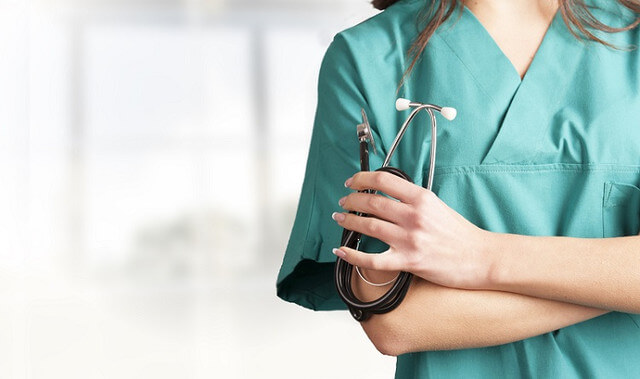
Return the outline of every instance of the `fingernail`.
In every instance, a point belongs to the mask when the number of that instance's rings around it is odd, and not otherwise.
[[[335,247],[332,251],[334,255],[339,256],[337,257],[344,258],[346,255],[347,254],[343,251],[336,248]]]
[[[351,177],[347,179],[344,184],[345,187],[349,188],[353,180],[353,178]]]
[[[345,219],[345,215],[342,213],[334,212],[332,215],[332,219],[336,221],[337,222],[341,222]]]
[[[344,198],[343,196],[340,200],[339,198],[339,202],[338,202],[340,206],[343,206],[346,200],[346,195]]]

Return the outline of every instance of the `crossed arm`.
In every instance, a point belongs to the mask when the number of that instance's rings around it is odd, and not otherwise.
[[[359,173],[345,183],[352,189],[376,189],[400,200],[395,201],[379,195],[353,193],[339,201],[345,209],[372,214],[375,218],[365,218],[343,213],[335,214],[334,218],[342,226],[382,240],[391,247],[386,253],[372,255],[341,247],[334,252],[350,263],[366,269],[365,275],[380,283],[400,269],[417,275],[402,305],[388,314],[375,316],[361,325],[381,353],[392,355],[415,351],[452,349],[488,346],[511,342],[538,335],[581,322],[613,310],[640,314],[640,237],[585,239],[562,237],[534,237],[493,233],[479,229],[449,208],[430,191],[385,173]],[[388,288],[371,287],[359,281],[354,284],[357,294],[364,298],[375,298]]]
[[[402,304],[392,312],[381,315],[376,315],[361,324],[368,337],[380,352],[386,355],[398,355],[410,352],[457,349],[492,346],[516,341],[553,331],[606,313],[606,311],[577,305],[505,292],[481,290],[475,291],[450,288],[433,284],[415,276],[409,291]],[[372,287],[359,281],[355,283],[357,296],[371,300],[381,295],[379,287]]]

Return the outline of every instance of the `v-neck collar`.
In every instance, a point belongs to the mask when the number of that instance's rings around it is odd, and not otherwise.
[[[487,97],[493,103],[486,106],[503,114],[498,126],[495,139],[482,160],[481,164],[512,163],[529,162],[535,158],[536,148],[550,124],[549,113],[557,109],[562,94],[566,93],[565,86],[575,72],[584,48],[568,31],[559,10],[555,15],[523,79],[521,79],[514,66],[481,23],[465,5],[459,18],[454,15],[437,30],[436,35],[444,41],[457,56]],[[483,114],[473,115],[480,118]]]
[[[509,63],[508,65],[516,76],[519,82],[522,82],[529,70],[536,60],[537,54],[543,46],[549,34],[549,32],[556,20],[562,21],[560,9],[556,10],[542,39],[527,70],[522,78],[520,76],[516,68],[513,63],[504,52],[504,51],[482,23],[472,11],[467,6],[463,4],[463,11],[469,18],[473,19],[487,39],[493,43],[493,47],[501,53],[505,61]]]
[[[437,29],[435,35],[441,38],[451,49],[464,65],[471,75],[489,97],[495,101],[514,94],[521,81],[519,76],[508,59],[485,28],[467,7],[463,6],[460,14],[455,13]],[[493,78],[500,76],[499,83]]]

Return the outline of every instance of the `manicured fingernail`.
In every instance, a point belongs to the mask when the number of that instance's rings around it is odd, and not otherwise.
[[[337,257],[343,258],[347,255],[346,254],[344,251],[334,248],[332,251],[334,255],[339,256]]]
[[[334,212],[332,215],[332,219],[336,221],[337,222],[341,222],[345,219],[345,215],[342,213]]]
[[[347,179],[344,184],[345,187],[349,188],[353,180],[353,178],[351,177]]]
[[[344,198],[343,196],[340,200],[339,198],[339,202],[338,202],[340,206],[343,206],[346,200],[346,195]]]

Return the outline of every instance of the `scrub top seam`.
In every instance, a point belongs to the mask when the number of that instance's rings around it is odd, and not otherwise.
[[[446,176],[462,174],[481,173],[529,173],[552,172],[613,172],[640,173],[640,165],[619,166],[615,165],[595,165],[591,164],[585,165],[576,164],[572,167],[562,163],[557,164],[537,164],[523,166],[519,165],[493,167],[484,165],[439,167],[435,169],[435,175],[442,176]]]
[[[632,184],[616,182],[617,181],[606,181],[605,184],[605,194],[603,197],[603,207],[607,208],[624,207],[629,205],[625,202],[628,200],[626,197],[620,198],[620,196],[613,196],[614,190],[621,191],[624,193],[628,193],[630,191],[636,194],[640,193],[640,188]],[[623,190],[619,188],[622,186]]]
[[[632,321],[636,326],[636,327],[640,329],[640,325],[630,313],[624,312],[620,312],[624,315],[625,315],[631,319]]]

